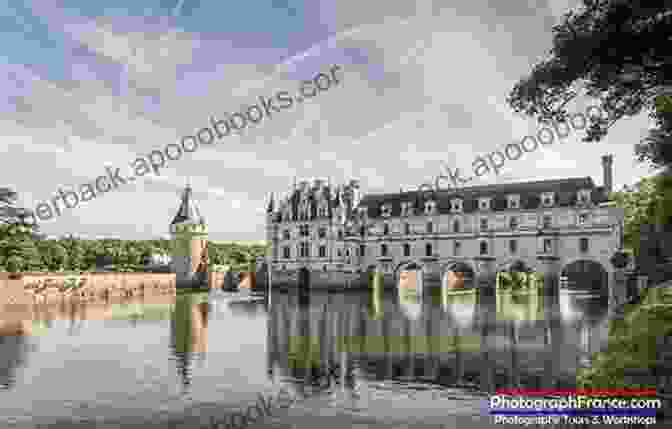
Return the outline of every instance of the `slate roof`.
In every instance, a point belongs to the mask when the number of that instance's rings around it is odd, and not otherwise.
[[[176,215],[171,223],[171,225],[182,223],[186,223],[205,224],[205,220],[203,216],[201,216],[200,211],[192,195],[192,190],[190,186],[187,186],[183,192],[180,206]]]
[[[581,189],[591,189],[591,201],[596,204],[608,201],[603,187],[596,187],[591,177],[561,179],[466,187],[456,190],[428,191],[424,192],[412,191],[398,193],[365,195],[358,206],[367,208],[367,213],[370,218],[380,217],[380,208],[382,204],[391,204],[392,208],[391,217],[397,217],[401,216],[401,202],[411,202],[417,209],[424,210],[424,202],[433,199],[437,201],[437,210],[441,214],[450,212],[450,200],[454,198],[463,198],[463,212],[468,213],[476,211],[478,207],[478,199],[485,197],[493,198],[492,203],[493,211],[505,210],[507,206],[507,194],[520,194],[520,209],[537,209],[540,205],[541,192],[555,192],[556,200],[554,206],[566,207],[575,205],[577,200],[577,192]]]

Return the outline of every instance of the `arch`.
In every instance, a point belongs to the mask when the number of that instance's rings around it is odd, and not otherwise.
[[[588,259],[576,259],[564,265],[559,275],[567,278],[567,287],[570,289],[575,289],[597,291],[604,294],[608,289],[608,273],[603,264],[597,261]]]
[[[524,272],[529,273],[535,271],[533,267],[522,259],[513,259],[498,265],[497,272],[503,272],[501,271],[512,272]]]
[[[397,279],[399,272],[403,269],[401,268],[416,269],[423,269],[423,265],[417,261],[413,260],[405,260],[396,265],[393,272],[395,280],[396,279]],[[418,268],[413,267],[413,266],[417,266]]]
[[[450,271],[455,272],[459,272],[471,275],[472,276],[476,273],[472,265],[466,262],[460,261],[451,261],[441,266],[441,275],[445,274],[445,272]]]

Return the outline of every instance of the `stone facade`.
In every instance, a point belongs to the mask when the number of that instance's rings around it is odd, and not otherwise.
[[[554,257],[562,270],[578,261],[591,261],[599,264],[607,275],[614,271],[609,259],[622,245],[624,211],[610,205],[608,197],[612,174],[611,169],[611,156],[603,158],[604,179],[608,187],[597,187],[589,177],[483,186],[466,187],[458,190],[417,191],[361,196],[358,183],[354,181],[334,188],[322,181],[302,182],[277,202],[271,198],[267,212],[267,240],[273,244],[270,259],[274,272],[292,272],[304,267],[316,272],[340,271],[351,272],[379,271],[396,280],[396,274],[404,265],[414,263],[421,266],[426,276],[437,279],[452,265],[458,262],[465,263],[477,273],[479,269],[478,259],[491,258],[497,270],[519,260],[535,271],[542,271],[543,258]]]

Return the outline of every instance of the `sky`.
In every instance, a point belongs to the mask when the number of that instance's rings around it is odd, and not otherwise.
[[[362,0],[258,0],[240,3],[218,0],[0,0],[0,122],[0,184],[19,192],[19,206],[33,209],[40,203],[106,173],[106,167],[129,171],[128,163],[207,127],[210,116],[223,117],[283,89],[295,94],[300,82],[339,65],[337,85],[240,131],[169,162],[158,175],[148,174],[40,223],[40,230],[52,237],[70,233],[86,238],[148,239],[166,236],[185,184],[190,183],[214,240],[263,240],[268,194],[284,195],[296,179],[323,177],[337,183],[359,178],[363,193],[395,192],[427,181],[444,172],[442,165],[469,171],[475,157],[500,149],[539,129],[534,121],[514,113],[504,101],[512,88],[551,48],[552,28],[577,0],[471,0],[467,2]],[[636,163],[633,151],[651,124],[646,114],[617,122],[603,143],[581,143],[582,131],[504,165],[498,175],[488,174],[474,180],[473,185],[587,176],[602,186],[601,154],[613,153],[615,189],[652,174],[650,166]],[[581,98],[574,107],[578,113],[595,102]]]

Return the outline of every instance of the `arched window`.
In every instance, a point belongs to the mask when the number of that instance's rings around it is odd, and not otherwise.
[[[453,223],[453,232],[455,233],[459,233],[460,231],[460,224],[459,220],[455,219]]]
[[[427,257],[431,257],[432,255],[432,245],[428,243],[425,247],[425,253]]]

